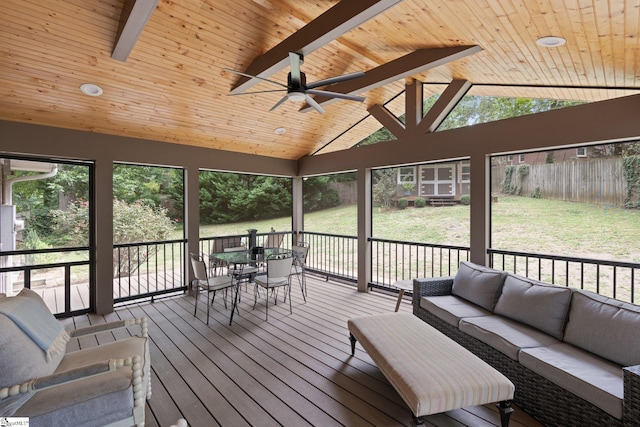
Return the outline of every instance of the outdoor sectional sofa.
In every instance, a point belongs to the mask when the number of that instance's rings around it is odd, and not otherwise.
[[[516,387],[514,403],[547,426],[640,426],[640,306],[606,298],[588,291],[553,285],[463,261],[455,277],[426,278],[414,279],[414,314],[470,350],[509,378]]]
[[[151,395],[149,346],[146,318],[122,320],[66,331],[63,324],[54,317],[38,294],[25,288],[15,298],[0,294],[0,417],[29,417],[29,426],[102,426],[121,427],[144,424],[145,402]],[[141,331],[141,336],[134,336],[74,351],[67,351],[67,342],[72,338],[113,331],[126,326]]]

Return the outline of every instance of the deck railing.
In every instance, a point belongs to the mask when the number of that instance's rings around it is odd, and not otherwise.
[[[179,240],[118,244],[114,245],[114,255],[113,259],[114,273],[114,303],[120,303],[149,297],[153,301],[157,296],[184,291],[186,287],[186,274],[184,266],[186,240],[180,238]]]
[[[396,280],[406,280],[421,277],[449,276],[455,274],[461,261],[469,259],[469,247],[411,242],[371,238],[372,266],[372,278],[370,286],[385,288],[390,287]]]
[[[326,276],[353,282],[357,281],[357,237],[353,236],[323,233],[309,232],[299,232],[300,239],[304,241],[310,245],[306,261],[308,271]]]
[[[65,317],[88,313],[91,309],[91,295],[92,289],[90,282],[92,264],[90,258],[91,251],[89,247],[73,247],[68,248],[10,251],[0,252],[0,290],[8,295],[16,295],[23,288],[32,289],[41,296],[53,314],[59,317]]]
[[[53,313],[62,318],[90,311],[93,288],[90,284],[91,272],[90,247],[0,252],[0,283],[4,292],[14,295],[23,287],[32,288],[42,295]],[[495,268],[558,285],[589,290],[610,298],[636,303],[640,263],[625,262],[489,249],[490,265]],[[120,303],[184,291],[186,287],[185,255],[186,239],[165,241],[114,245],[114,303]],[[370,238],[372,278],[369,287],[394,290],[392,282],[420,277],[431,277],[455,275],[460,261],[469,259],[469,247],[441,245]],[[358,251],[357,238],[352,236],[313,232],[299,232],[297,237],[311,244],[307,259],[307,268],[310,272],[355,283],[358,276]],[[274,232],[269,233],[201,238],[200,249],[203,253],[221,252],[225,248],[252,244],[249,239],[255,239],[255,246],[268,246],[276,242],[283,248],[291,248],[294,232]]]
[[[531,278],[559,285],[588,290],[609,297],[632,303],[636,303],[636,290],[638,277],[640,273],[640,264],[636,263],[551,255],[489,249],[490,263],[493,267]]]

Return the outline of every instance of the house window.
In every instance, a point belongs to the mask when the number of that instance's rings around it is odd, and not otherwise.
[[[525,161],[525,154],[519,154],[518,157],[518,162],[520,163],[524,163]]]
[[[576,148],[576,156],[579,157],[587,157],[587,149],[586,147]]]
[[[507,158],[507,163],[511,164],[513,161],[513,155],[508,155]]]
[[[398,180],[398,184],[407,183],[411,183],[415,184],[416,182],[416,178],[415,167],[401,167],[400,169],[399,167]]]
[[[470,165],[468,164],[462,164],[461,167],[461,182],[464,183],[469,183],[471,174]]]

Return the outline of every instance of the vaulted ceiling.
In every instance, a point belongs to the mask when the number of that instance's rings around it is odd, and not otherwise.
[[[640,0],[597,0],[441,0],[367,1],[372,7],[361,21],[344,21],[344,13],[335,0],[158,0],[69,0],[3,0],[0,21],[0,119],[38,124],[290,159],[349,148],[382,125],[367,112],[372,105],[388,103],[387,108],[398,115],[405,111],[403,94],[408,78],[424,82],[424,97],[443,92],[452,79],[466,80],[473,84],[468,94],[482,95],[539,97],[593,101],[640,93]],[[291,45],[304,54],[303,70],[310,82],[361,70],[372,76],[387,65],[409,55],[437,56],[445,48],[473,47],[473,51],[422,67],[406,67],[377,85],[361,86],[354,91],[367,99],[363,103],[341,100],[324,105],[326,113],[300,112],[302,104],[286,102],[274,111],[269,111],[284,93],[228,95],[242,80],[229,69],[254,74],[261,60],[274,64]],[[557,47],[540,47],[535,41],[542,36],[562,36],[567,43]],[[83,83],[97,84],[105,92],[99,97],[86,96],[79,89]],[[262,74],[268,79],[286,83],[288,66]],[[111,58],[118,39],[132,48],[120,60]],[[121,18],[129,16],[139,19],[128,21],[139,34],[122,36]],[[243,92],[279,89],[276,85],[261,80]],[[150,2],[149,16],[128,14],[128,8],[141,6]],[[277,127],[286,129],[283,134],[275,134]]]

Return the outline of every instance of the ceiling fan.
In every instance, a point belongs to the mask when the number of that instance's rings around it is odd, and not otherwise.
[[[365,100],[364,97],[321,90],[315,88],[362,77],[366,74],[361,71],[321,80],[307,84],[305,73],[301,71],[300,66],[304,63],[303,55],[293,52],[289,52],[290,68],[286,85],[282,83],[226,68],[224,70],[240,75],[261,80],[283,87],[284,89],[267,90],[241,93],[229,95],[239,95],[274,92],[286,91],[286,95],[269,110],[272,111],[288,100],[295,102],[305,101],[312,107],[321,114],[325,111],[310,95],[318,95],[328,97],[357,101],[361,102]]]

